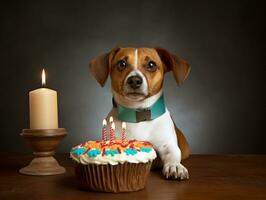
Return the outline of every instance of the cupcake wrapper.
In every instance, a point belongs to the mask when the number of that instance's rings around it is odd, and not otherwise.
[[[80,184],[80,187],[83,189],[105,192],[125,192],[136,191],[140,190],[144,188],[149,174],[152,162],[134,164],[136,163],[129,163],[127,162],[123,164],[113,165],[108,164],[106,165],[100,165],[94,164],[84,165],[77,163],[75,167],[75,172]]]

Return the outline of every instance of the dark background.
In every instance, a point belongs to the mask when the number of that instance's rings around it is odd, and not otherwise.
[[[60,125],[68,130],[68,135],[59,148],[59,152],[68,152],[72,146],[85,140],[99,138],[102,120],[111,108],[111,102],[110,81],[104,89],[99,86],[89,72],[88,67],[89,60],[96,56],[108,51],[115,46],[146,46],[150,47],[161,46],[185,59],[191,64],[192,70],[188,79],[181,87],[177,87],[170,73],[166,76],[164,88],[167,104],[177,125],[185,134],[191,147],[192,153],[266,153],[265,114],[265,53],[265,35],[262,31],[265,24],[263,10],[266,7],[257,1],[146,1],[142,0],[130,1],[123,0],[71,1],[33,1],[1,1],[0,15],[1,19],[0,55],[1,77],[1,116],[0,151],[30,152],[30,149],[19,135],[22,129],[29,127],[28,112],[28,92],[41,86],[41,71],[44,66],[48,74],[48,85],[52,88],[57,90],[59,95]]]

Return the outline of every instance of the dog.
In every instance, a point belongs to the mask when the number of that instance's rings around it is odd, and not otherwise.
[[[188,170],[181,163],[181,159],[189,158],[189,147],[186,139],[181,131],[175,125],[167,108],[164,103],[163,93],[162,89],[164,76],[167,72],[172,71],[177,85],[182,84],[188,76],[190,72],[190,65],[184,60],[172,54],[164,48],[124,48],[118,47],[92,60],[89,65],[91,72],[102,87],[104,86],[110,74],[113,98],[113,107],[108,116],[112,116],[117,127],[116,132],[121,134],[121,125],[122,121],[127,122],[127,138],[141,140],[146,140],[152,143],[161,160],[162,168],[162,172],[166,179],[172,179],[183,180],[189,178]]]

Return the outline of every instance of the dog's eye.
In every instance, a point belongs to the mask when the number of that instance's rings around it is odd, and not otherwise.
[[[125,60],[119,60],[117,63],[117,68],[120,72],[121,71],[126,68],[127,64]]]
[[[152,72],[156,70],[157,68],[157,66],[155,62],[154,61],[150,61],[148,62],[146,67],[147,71],[151,71]]]

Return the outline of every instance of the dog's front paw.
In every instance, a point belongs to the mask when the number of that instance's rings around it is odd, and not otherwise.
[[[163,175],[164,175],[166,179],[173,179],[182,180],[189,179],[189,175],[188,170],[180,163],[176,164],[172,164],[168,163],[170,164],[165,164],[163,168]]]

